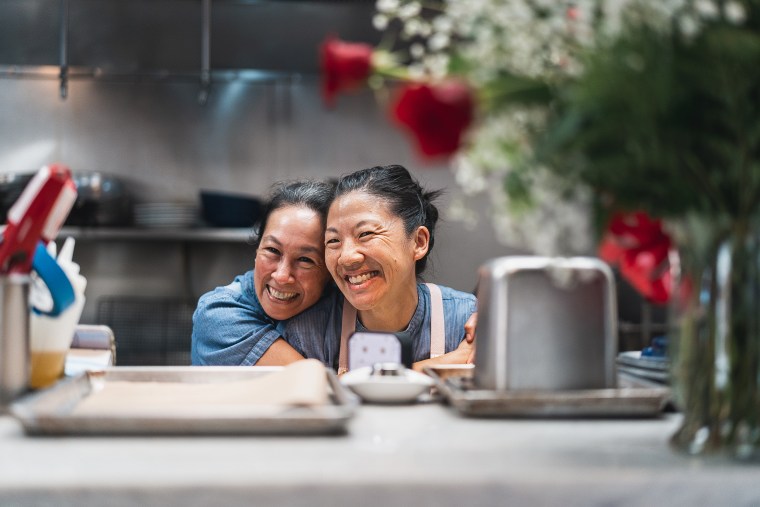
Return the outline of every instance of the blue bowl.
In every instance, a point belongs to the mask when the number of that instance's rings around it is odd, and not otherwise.
[[[203,219],[212,227],[232,227],[236,228],[253,226],[260,217],[263,210],[263,201],[257,197],[232,193],[201,190],[200,195]]]

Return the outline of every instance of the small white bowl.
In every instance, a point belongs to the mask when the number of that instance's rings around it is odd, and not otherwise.
[[[353,370],[341,376],[340,381],[358,395],[365,401],[375,403],[410,403],[416,401],[419,396],[431,388],[434,384],[434,380],[426,375],[404,368],[398,376],[383,376],[373,375],[373,368],[368,366]]]

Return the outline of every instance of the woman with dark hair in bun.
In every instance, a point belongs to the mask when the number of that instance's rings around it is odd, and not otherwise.
[[[471,337],[465,340],[465,324],[476,310],[476,300],[473,295],[433,284],[418,283],[433,245],[438,212],[433,202],[440,192],[426,192],[402,165],[389,165],[360,170],[339,179],[328,211],[325,233],[325,264],[340,291],[328,307],[320,304],[287,321],[286,338],[291,343],[299,343],[309,357],[315,357],[332,366],[342,373],[348,370],[348,337],[355,331],[393,332],[410,343],[415,368],[420,369],[425,365],[467,363],[472,351]],[[308,321],[308,314],[319,314],[328,321],[324,342],[308,338],[316,332]]]

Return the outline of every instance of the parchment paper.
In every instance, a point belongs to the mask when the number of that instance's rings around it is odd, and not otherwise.
[[[294,363],[281,370],[251,380],[207,383],[141,382],[117,381],[106,381],[102,388],[83,399],[71,412],[76,416],[123,416],[127,417],[196,416],[240,416],[273,414],[288,408],[298,406],[316,407],[328,403],[328,383],[324,365],[317,360],[309,359]]]

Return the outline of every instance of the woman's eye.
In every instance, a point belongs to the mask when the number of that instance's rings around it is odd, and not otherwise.
[[[276,255],[280,255],[280,251],[273,247],[265,247],[264,250],[265,251],[268,253]]]
[[[306,257],[299,257],[298,260],[300,262],[308,264],[315,264],[314,260],[310,258]]]
[[[374,234],[373,232],[369,231],[363,231],[365,232],[361,232],[359,235],[360,238],[369,236]]]
[[[334,246],[339,242],[338,239],[334,238],[328,238],[325,243],[326,246]]]

